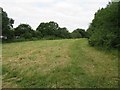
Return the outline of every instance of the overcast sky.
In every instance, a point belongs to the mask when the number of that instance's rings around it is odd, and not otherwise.
[[[45,22],[54,21],[58,23],[60,27],[67,27],[69,31],[72,31],[76,29],[76,28],[80,28],[87,29],[89,25],[94,17],[94,14],[99,8],[106,7],[106,6],[110,0],[0,0],[0,7],[2,7],[7,13],[9,17],[14,19],[15,20],[14,27],[18,26],[21,23],[26,23],[30,25],[34,29],[38,28],[37,27],[41,22]]]

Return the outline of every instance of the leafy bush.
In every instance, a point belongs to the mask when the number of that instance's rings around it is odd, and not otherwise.
[[[97,13],[95,13],[95,16],[87,31],[87,32],[89,36],[89,44],[93,46],[98,46],[108,48],[117,48],[119,46],[120,42],[120,26],[119,28],[120,24],[117,22],[120,21],[120,18],[118,18],[119,14],[118,13],[118,7],[120,7],[120,1],[119,3],[111,2],[113,3],[109,3],[106,8],[103,9],[103,8],[97,11]]]
[[[79,28],[75,30],[71,33],[71,38],[87,38],[88,37],[87,32],[83,29],[79,29]]]

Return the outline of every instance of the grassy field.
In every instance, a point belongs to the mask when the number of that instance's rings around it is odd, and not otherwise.
[[[2,64],[3,63],[2,67],[3,73],[2,71],[3,77],[3,87],[7,88],[16,87],[36,87],[45,88],[43,87],[50,88],[92,88],[96,87],[103,88],[107,88],[118,87],[118,66],[117,51],[103,52],[105,51],[95,49],[95,48],[89,46],[87,40],[88,39],[68,39],[70,40],[64,39],[66,40],[51,40],[31,41],[25,42],[9,43],[3,44],[2,55],[3,53],[2,60]]]

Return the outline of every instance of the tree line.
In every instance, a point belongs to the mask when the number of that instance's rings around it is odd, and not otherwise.
[[[13,28],[14,20],[8,17],[7,13],[1,8],[2,20],[2,35],[3,41],[20,40],[24,40],[49,39],[62,39],[79,38],[88,38],[89,43],[91,46],[104,47],[109,49],[110,48],[120,48],[120,2],[109,2],[109,4],[104,8],[99,9],[94,15],[94,19],[93,19],[88,28],[86,32],[84,29],[79,29],[79,28],[70,33],[67,29],[66,27],[61,28],[57,23],[53,21],[48,22],[44,23],[46,22],[39,23],[41,24],[35,29],[37,30],[33,30],[31,26],[27,24],[21,24],[17,26],[19,27]]]
[[[13,28],[14,21],[13,19],[8,17],[7,13],[1,8],[1,12],[0,14],[2,14],[2,37],[3,41],[14,41],[29,40],[45,39],[63,39],[78,38],[86,38],[87,36],[87,32],[83,29],[79,29],[79,28],[70,33],[67,29],[66,27],[61,28],[56,22],[52,21],[48,22],[44,22],[40,23],[40,25],[35,29],[37,30],[33,30],[31,26],[28,24],[21,24],[19,25],[15,28]]]
[[[94,20],[93,18],[92,22],[87,30],[88,35],[89,39],[89,43],[91,46],[104,47],[109,49],[110,48],[116,48],[120,47],[120,2],[109,2],[109,4],[105,7],[107,8],[102,8],[97,11],[94,16]]]

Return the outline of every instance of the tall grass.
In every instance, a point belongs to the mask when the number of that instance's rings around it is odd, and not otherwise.
[[[3,74],[3,87],[7,88],[14,87],[24,87],[31,88],[29,87],[49,88],[100,88],[113,88],[118,87],[118,61],[117,52],[113,51],[109,52],[109,53],[102,50],[99,50],[89,46],[88,43],[87,39],[66,39],[64,40],[50,40],[32,41],[13,43],[9,43],[3,44]]]

